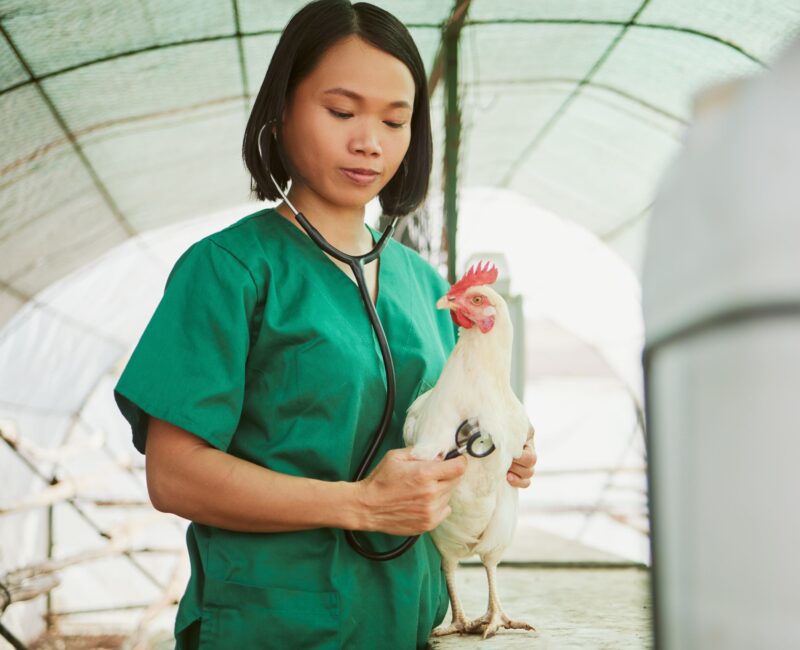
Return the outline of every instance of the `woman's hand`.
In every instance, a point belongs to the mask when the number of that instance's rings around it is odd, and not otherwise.
[[[519,488],[526,488],[531,484],[531,479],[535,472],[534,468],[537,461],[537,456],[529,441],[524,444],[522,455],[514,460],[507,474],[507,480],[511,486]]]
[[[357,489],[361,515],[357,530],[378,531],[398,535],[417,535],[433,529],[451,513],[449,504],[450,494],[465,470],[467,461],[462,455],[447,461],[437,460],[421,460],[411,457],[411,447],[388,451],[369,476],[354,484]]]

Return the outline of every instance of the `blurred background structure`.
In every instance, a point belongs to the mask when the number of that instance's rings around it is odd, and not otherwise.
[[[653,531],[654,574],[659,648],[670,650],[704,648],[792,650],[800,646],[797,617],[800,600],[800,513],[798,509],[800,441],[797,397],[800,386],[800,190],[800,40],[765,74],[751,80],[716,86],[699,96],[695,121],[687,135],[685,147],[662,182],[649,229],[643,279],[643,309],[647,331],[644,363],[647,392],[647,427]]]
[[[26,644],[43,634],[111,634],[107,644],[145,647],[167,638],[188,569],[183,552],[183,521],[153,511],[147,499],[142,459],[131,446],[128,428],[113,404],[112,386],[160,297],[171,264],[193,241],[263,207],[248,200],[249,179],[239,157],[244,124],[281,30],[303,0],[162,1],[65,3],[55,0],[0,0],[0,535],[0,624]],[[623,609],[591,621],[573,608],[559,629],[545,603],[568,591],[563,581],[549,589],[528,580],[530,617],[543,636],[563,634],[551,647],[648,647],[647,583],[650,549],[641,355],[644,342],[641,284],[645,240],[657,185],[693,120],[693,99],[702,88],[765,72],[800,30],[800,2],[709,0],[502,1],[498,0],[374,0],[407,23],[429,71],[436,159],[428,204],[397,233],[451,278],[474,253],[502,253],[508,262],[509,293],[520,297],[524,322],[524,393],[541,456],[533,486],[521,494],[520,532],[507,560],[523,574],[535,567],[623,567],[635,584],[622,585]],[[598,580],[572,574],[569,593],[603,595],[613,580],[605,572]],[[376,226],[382,218],[374,204],[367,219]]]

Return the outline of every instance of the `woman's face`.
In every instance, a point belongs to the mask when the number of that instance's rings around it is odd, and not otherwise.
[[[408,149],[411,135],[411,119],[415,88],[411,73],[401,61],[354,36],[340,41],[327,50],[311,73],[298,84],[288,101],[283,118],[283,143],[292,165],[292,193],[312,192],[320,199],[334,206],[359,209],[376,196],[396,173]],[[351,170],[368,170],[372,173],[360,173]]]

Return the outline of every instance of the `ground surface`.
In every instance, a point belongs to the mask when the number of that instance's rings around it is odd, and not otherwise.
[[[640,568],[538,568],[499,567],[498,572],[498,585],[501,601],[507,614],[513,619],[530,623],[538,631],[502,630],[495,636],[484,641],[480,636],[454,635],[430,640],[433,650],[516,648],[563,650],[636,650],[652,648],[650,592],[650,572]],[[484,569],[479,566],[461,566],[457,573],[457,583],[467,618],[475,618],[486,612],[487,586]],[[444,622],[450,624],[450,612]]]

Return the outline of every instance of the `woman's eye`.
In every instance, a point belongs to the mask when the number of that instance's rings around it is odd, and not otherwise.
[[[352,114],[347,113],[334,110],[335,109],[328,109],[329,112],[336,117],[342,119],[347,119],[353,116],[352,115]]]
[[[402,128],[404,125],[404,123],[399,123],[386,121],[385,124],[390,127],[396,129]]]

